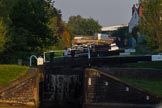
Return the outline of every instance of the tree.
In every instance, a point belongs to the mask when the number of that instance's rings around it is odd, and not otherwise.
[[[10,13],[10,18],[12,22],[11,29],[11,33],[12,37],[11,37],[13,41],[20,41],[24,44],[23,46],[21,45],[16,44],[15,48],[22,47],[26,50],[29,51],[41,51],[42,49],[55,44],[57,40],[58,33],[60,29],[59,20],[60,17],[58,11],[48,3],[42,0],[18,0],[17,2]],[[18,38],[16,37],[21,36]]]
[[[7,29],[5,25],[4,24],[2,19],[0,19],[0,52],[1,52],[6,48],[4,48],[6,41],[7,43],[7,37],[6,39],[7,35]]]
[[[8,20],[8,15],[9,11],[11,11],[13,6],[16,2],[18,0],[0,0],[0,16],[4,21]]]
[[[17,59],[18,58],[23,58],[24,54],[28,52],[28,56],[34,52],[42,52],[49,48],[49,47],[53,46],[58,42],[59,36],[63,33],[63,29],[61,24],[62,20],[61,19],[61,15],[60,11],[55,8],[54,8],[52,0],[7,0],[9,1],[4,0],[0,0],[0,9],[10,9],[1,14],[0,12],[0,17],[4,23],[0,23],[0,30],[6,31],[5,34],[7,34],[7,42],[5,45],[5,51],[3,53],[5,54],[5,58],[9,60],[13,58]],[[2,36],[0,32],[0,37],[4,37],[4,35]],[[6,27],[6,29],[4,25],[8,25]],[[8,6],[12,5],[11,6],[11,7]],[[4,45],[0,45],[3,46],[4,46]]]
[[[19,50],[32,51],[38,51],[42,49],[43,47],[47,46],[49,42],[47,38],[49,38],[49,30],[46,23],[48,22],[48,16],[47,12],[44,8],[44,4],[43,1],[37,0],[17,0],[17,2],[13,7],[12,11],[9,12],[10,19],[12,23],[10,26],[10,33],[12,42],[16,43],[17,44],[12,44],[12,48],[15,49]]]
[[[96,21],[92,18],[87,18],[87,19],[82,17],[79,15],[75,16],[72,16],[70,17],[67,25],[68,25],[68,29],[69,28],[72,30],[73,34],[78,35],[94,35],[94,33],[101,32],[101,25]]]
[[[101,25],[99,25],[99,23],[92,18],[88,18],[86,21],[86,25],[88,26],[85,27],[85,31],[88,30],[87,35],[94,35],[94,33],[101,32]]]
[[[148,36],[147,40],[148,46],[152,49],[158,50],[162,50],[162,0],[145,0],[141,2],[141,4],[143,8],[143,17],[141,19],[140,25],[140,29],[142,33],[147,35]]]
[[[126,41],[125,43],[126,38],[128,38],[128,27],[121,27],[119,28],[113,32],[112,33],[111,35],[115,37],[116,37],[116,42],[119,47],[126,47],[127,45]]]
[[[123,38],[126,38],[128,35],[128,27],[121,27],[119,28],[115,31],[112,33],[112,36]]]

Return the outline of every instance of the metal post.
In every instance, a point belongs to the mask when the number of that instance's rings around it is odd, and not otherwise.
[[[50,53],[50,63],[53,63],[54,61],[54,52],[52,50]]]
[[[45,51],[43,57],[44,58],[44,62],[46,62],[46,55],[45,57],[46,53]]]
[[[88,46],[88,62],[89,68],[91,66],[90,59],[91,59],[90,48]]]
[[[88,49],[88,59],[90,59],[91,58],[90,49],[89,47]]]
[[[30,68],[32,65],[32,58],[34,57],[37,61],[37,57],[34,55],[33,55],[31,56],[30,57]]]

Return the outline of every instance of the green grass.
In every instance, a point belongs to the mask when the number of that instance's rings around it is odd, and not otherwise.
[[[162,85],[161,87],[162,83],[162,78],[160,79],[142,79],[144,80],[136,79],[128,78],[124,77],[126,78],[120,78],[123,80],[127,82],[136,86],[136,87],[144,89],[149,91],[153,93],[154,94],[158,95],[162,97]],[[158,69],[162,70],[162,62],[157,61],[155,62],[145,62],[131,63],[125,65],[132,68],[145,68]]]
[[[151,92],[152,93],[156,95],[158,95],[162,97],[162,78],[160,79],[141,79],[143,80],[133,78],[123,77],[121,78],[120,79],[135,86],[139,88],[144,89]],[[132,68],[146,68],[150,69],[148,68],[154,69],[158,69],[162,70],[162,62],[160,61],[155,61],[157,62],[153,61],[155,62],[143,62],[133,63],[129,63],[125,65],[124,66]]]
[[[131,63],[127,64],[127,66],[135,68],[147,68],[160,69],[162,70],[162,62],[160,61],[161,62],[158,61],[154,62],[156,61],[152,62],[143,62],[135,63]]]
[[[0,86],[8,83],[18,78],[26,73],[29,68],[30,67],[15,65],[0,65]]]
[[[125,78],[120,78],[123,80],[131,84],[132,84],[137,87],[140,88],[144,89],[151,92],[152,93],[156,95],[158,95],[162,97],[162,79],[149,79],[141,80],[137,79]]]

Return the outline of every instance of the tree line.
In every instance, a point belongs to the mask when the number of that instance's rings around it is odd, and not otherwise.
[[[93,34],[93,33],[98,31],[101,26],[92,18],[87,19],[83,18],[80,16],[73,16],[70,18],[68,23],[66,23],[62,21],[62,17],[61,10],[56,9],[54,6],[55,4],[53,0],[0,0],[0,57],[4,59],[0,59],[0,63],[16,63],[18,59],[20,59],[29,60],[29,56],[32,54],[41,53],[44,51],[46,51],[54,49],[63,49],[71,45],[71,40],[75,34]],[[96,30],[96,27],[100,27],[98,28]]]
[[[16,61],[18,59],[27,59],[32,54],[45,51],[52,48],[57,47],[64,34],[67,33],[65,37],[70,35],[67,32],[66,28],[63,24],[61,18],[61,11],[56,9],[53,5],[53,2],[50,0],[45,0],[47,1],[41,0],[0,0],[0,11],[1,9],[0,16],[0,54],[3,59],[1,59],[1,63],[12,63]]]
[[[143,11],[143,16],[141,18],[140,22],[139,29],[141,33],[146,35],[147,36],[146,39],[147,44],[149,48],[153,51],[159,52],[162,51],[162,0],[141,0],[140,4],[142,5]]]

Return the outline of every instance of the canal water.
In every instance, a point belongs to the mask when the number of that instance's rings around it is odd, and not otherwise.
[[[39,108],[62,108],[66,107],[73,108],[81,108],[81,98],[83,89],[82,88],[82,78],[81,80],[80,75],[74,74],[70,75],[46,75],[45,77],[45,81],[42,87],[42,92],[40,97],[41,99],[41,107]]]

